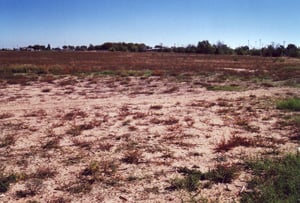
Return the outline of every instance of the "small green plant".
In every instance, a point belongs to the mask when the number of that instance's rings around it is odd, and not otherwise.
[[[209,171],[203,174],[202,178],[208,180],[209,180],[215,183],[231,183],[233,179],[234,179],[238,176],[239,172],[239,168],[237,166],[233,166],[224,164],[218,164],[213,170],[209,170]]]
[[[175,178],[175,179],[171,181],[171,186],[166,189],[172,190],[176,190],[181,189],[186,190],[190,192],[195,191],[197,191],[200,185],[200,180],[207,180],[211,182],[212,183],[231,183],[233,179],[234,179],[238,176],[239,172],[239,168],[236,166],[234,166],[226,164],[218,164],[215,168],[205,173],[202,173],[201,171],[193,169],[189,169],[185,167],[181,168],[178,169],[178,172],[183,174],[185,176],[182,178]]]
[[[11,183],[15,183],[17,180],[17,176],[15,174],[5,175],[2,173],[0,173],[0,193],[4,193],[7,192]]]
[[[294,116],[292,119],[292,124],[293,124],[298,127],[300,127],[300,115],[296,115],[298,116]]]
[[[148,77],[152,76],[152,74],[153,74],[151,70],[145,70],[143,74],[143,77],[149,78]]]
[[[198,189],[200,185],[200,180],[198,176],[193,174],[190,174],[182,178],[176,178],[171,181],[171,184],[170,189],[174,189],[179,190],[181,189],[186,190],[190,192],[198,190]]]
[[[207,90],[214,91],[240,91],[243,89],[239,86],[233,85],[225,85],[223,86],[209,86],[208,85]]]
[[[182,189],[190,192],[197,191],[200,185],[200,182],[199,182],[202,178],[203,175],[201,171],[188,169],[187,167],[182,167],[178,169],[178,172],[184,175],[184,177],[182,178],[176,178],[171,181],[171,185],[166,189],[173,190],[180,190]]]
[[[276,103],[276,107],[279,109],[289,110],[294,111],[300,111],[300,98],[294,97],[296,98],[290,98],[279,101]]]
[[[89,175],[96,176],[100,169],[99,164],[97,161],[92,161],[89,165],[89,166],[84,169],[81,173],[81,175],[87,176]]]
[[[254,178],[248,182],[248,188],[251,190],[242,194],[241,202],[251,203],[260,202],[299,202],[300,196],[300,154],[290,154],[280,158],[269,159],[271,158],[257,159],[251,160],[247,162],[247,166],[253,171]]]

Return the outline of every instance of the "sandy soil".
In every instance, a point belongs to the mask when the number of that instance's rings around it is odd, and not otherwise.
[[[40,202],[180,202],[190,197],[188,192],[181,190],[169,190],[172,180],[183,176],[177,170],[181,167],[193,168],[206,173],[218,164],[239,165],[249,157],[295,150],[298,146],[287,138],[291,132],[288,128],[278,126],[279,112],[274,105],[274,99],[292,95],[299,95],[299,90],[295,88],[279,87],[256,87],[249,84],[244,91],[208,91],[197,78],[189,82],[181,82],[155,77],[144,78],[90,77],[83,78],[63,77],[50,83],[36,82],[26,86],[14,85],[3,85],[0,90],[0,130],[2,139],[6,136],[13,136],[13,143],[0,148],[0,161],[5,173],[18,173],[18,182],[10,185],[9,191],[1,195],[0,202],[25,202],[30,199]],[[240,192],[246,189],[246,182],[251,176],[241,169],[237,177],[230,183],[214,183],[205,187],[204,181],[199,188],[199,192],[196,196],[224,202],[238,201]],[[269,146],[253,146],[247,147],[239,146],[227,151],[219,151],[215,149],[222,141],[230,139],[233,135],[271,142]]]

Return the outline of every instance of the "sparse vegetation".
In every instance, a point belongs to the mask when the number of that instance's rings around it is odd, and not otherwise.
[[[11,134],[7,134],[9,135],[4,135],[4,136],[2,139],[0,136],[0,148],[10,146],[14,144],[16,140],[15,136]]]
[[[295,111],[300,111],[300,98],[294,97],[296,98],[290,98],[279,101],[278,101],[276,105],[278,109],[288,110]]]
[[[243,89],[239,86],[233,85],[228,86],[226,85],[220,86],[214,85],[216,86],[208,86],[207,89],[213,91],[240,91]]]
[[[218,164],[215,168],[203,174],[203,179],[209,180],[215,183],[231,183],[237,176],[239,172],[239,168],[238,167],[233,165],[234,166],[223,164]]]
[[[273,177],[261,169],[259,174],[250,162],[244,163],[246,155],[258,156],[281,156],[282,151],[296,151],[299,140],[299,116],[294,104],[283,105],[278,103],[291,99],[297,100],[298,92],[297,85],[300,60],[294,59],[269,58],[241,56],[251,52],[245,47],[240,47],[239,51],[241,55],[211,55],[146,52],[147,53],[111,52],[1,52],[0,77],[0,162],[5,168],[0,179],[1,186],[5,194],[0,197],[3,202],[18,201],[67,202],[74,201],[102,202],[109,201],[134,201],[211,202],[240,201],[239,191],[244,191],[242,198],[264,191],[257,184],[251,188],[253,181],[245,188],[245,179],[251,177],[255,180],[261,176]],[[216,48],[204,41],[199,44],[199,49],[208,53]],[[229,53],[228,47],[219,43],[218,53]],[[287,81],[292,83],[293,87],[286,86]],[[181,168],[177,166],[189,166]],[[280,111],[275,108],[286,110]]]
[[[132,151],[127,151],[124,155],[124,157],[122,159],[123,162],[131,164],[138,164],[142,157],[142,153],[140,151],[136,150],[130,150]]]
[[[6,175],[2,173],[4,172],[0,172],[0,194],[3,193],[7,192],[11,183],[15,183],[17,180],[17,176],[14,174]]]
[[[199,189],[200,183],[200,177],[196,174],[191,173],[193,174],[188,174],[188,175],[182,178],[176,178],[171,181],[171,186],[167,188],[172,190],[174,189],[179,190],[181,189],[186,190],[190,192],[197,191]]]
[[[273,147],[277,144],[283,144],[285,141],[282,139],[269,138],[257,137],[243,137],[235,135],[232,135],[228,140],[222,139],[221,142],[219,142],[215,148],[215,151],[218,152],[228,151],[234,148],[239,146],[250,147],[266,147],[268,148]]]
[[[92,189],[92,186],[93,182],[85,180],[86,181],[80,181],[73,183],[72,182],[69,186],[65,186],[67,187],[66,190],[71,193],[76,194],[82,193],[85,194],[89,193]]]
[[[34,179],[30,179],[25,185],[25,189],[23,190],[17,190],[16,192],[16,196],[19,198],[23,198],[37,195],[38,193],[41,189],[43,185],[43,183],[41,179],[36,179],[36,178]]]
[[[4,113],[0,114],[0,119],[5,119],[10,118],[14,116],[14,114],[10,113]]]
[[[172,190],[176,190],[181,189],[186,190],[189,192],[197,191],[201,185],[200,181],[207,180],[213,183],[231,183],[233,179],[235,179],[237,176],[239,172],[239,168],[236,166],[227,165],[223,164],[218,164],[215,168],[205,173],[202,173],[201,171],[193,169],[192,170],[185,167],[181,168],[179,168],[178,172],[184,174],[184,178],[176,178],[171,181],[171,185],[166,189]]]
[[[42,148],[44,149],[48,149],[48,150],[57,148],[59,147],[60,137],[56,137],[48,139],[45,143],[42,143]]]
[[[55,170],[48,167],[41,167],[39,168],[38,168],[36,172],[30,175],[31,178],[44,179],[52,178],[56,175],[56,171],[53,171]]]
[[[270,159],[269,158],[256,160],[256,159],[247,162],[247,166],[251,169],[254,176],[252,180],[248,184],[249,192],[243,192],[241,202],[245,202],[249,203],[253,202],[295,202],[299,201],[300,197],[300,158],[299,154],[291,154],[280,158],[276,158]]]

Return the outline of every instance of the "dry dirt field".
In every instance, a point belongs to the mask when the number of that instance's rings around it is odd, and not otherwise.
[[[299,97],[300,69],[300,60],[284,58],[277,59],[271,58],[232,56],[215,56],[153,53],[58,53],[0,52],[0,135],[0,177],[12,175],[15,180],[0,188],[0,202],[47,202],[51,203],[76,202],[239,202],[240,194],[247,190],[247,183],[251,178],[251,173],[244,164],[249,159],[262,156],[277,156],[290,152],[296,152],[299,145],[299,130],[287,121],[293,113],[276,109],[276,101],[284,98]],[[185,180],[186,174],[195,171],[202,174],[200,183]]]

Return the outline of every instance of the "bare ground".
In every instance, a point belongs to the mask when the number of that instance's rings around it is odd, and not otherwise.
[[[236,178],[230,183],[201,184],[197,193],[169,189],[174,178],[183,177],[177,170],[183,167],[207,172],[219,164],[240,166],[247,159],[251,157],[295,151],[298,145],[289,139],[293,132],[290,128],[279,125],[280,113],[274,106],[274,99],[299,94],[299,89],[288,87],[272,87],[260,86],[250,83],[242,83],[243,89],[236,91],[209,91],[198,77],[184,82],[156,77],[141,78],[131,77],[68,77],[59,78],[50,82],[34,82],[26,86],[3,84],[0,90],[0,133],[1,139],[10,137],[11,141],[0,148],[0,161],[4,172],[17,174],[17,182],[10,185],[9,190],[0,197],[0,202],[25,202],[29,200],[44,202],[177,202],[186,201],[193,195],[198,198],[206,198],[212,201],[229,202],[239,201],[239,193],[246,189],[246,182],[251,177],[241,166]],[[230,140],[234,136],[257,140],[252,146],[235,146],[230,149],[219,149],[220,143]]]

